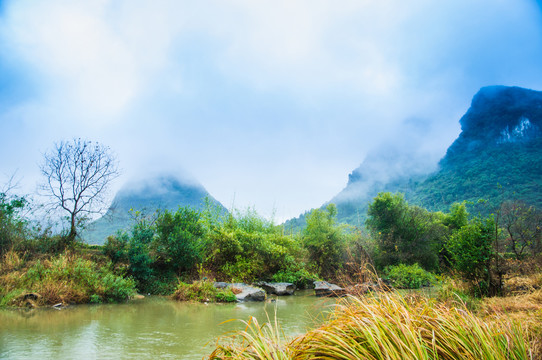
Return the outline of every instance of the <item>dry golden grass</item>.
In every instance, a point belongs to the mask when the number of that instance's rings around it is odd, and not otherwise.
[[[418,296],[406,297],[388,293],[365,298],[351,297],[344,299],[330,316],[324,325],[287,343],[278,329],[278,324],[260,326],[254,319],[246,323],[246,329],[238,334],[238,341],[218,346],[208,359],[288,359],[297,360],[320,359],[380,359],[384,360],[409,359],[479,360],[484,359],[534,359],[538,350],[535,338],[529,333],[530,329],[515,322],[504,315],[494,314],[491,318],[483,319],[472,313],[459,303],[451,307],[436,300]]]
[[[512,295],[531,293],[537,290],[542,289],[542,272],[537,272],[527,275],[520,275],[512,276],[506,279],[504,287],[507,294]]]
[[[11,250],[4,254],[0,263],[0,274],[6,273],[20,269],[24,264],[23,257],[25,255],[21,256],[16,252]]]

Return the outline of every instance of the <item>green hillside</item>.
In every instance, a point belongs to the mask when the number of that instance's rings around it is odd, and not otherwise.
[[[408,202],[433,210],[447,210],[452,203],[465,200],[475,202],[481,199],[488,200],[489,206],[484,207],[485,211],[490,211],[506,199],[521,200],[542,209],[542,92],[514,87],[494,86],[483,88],[474,96],[471,106],[460,121],[462,131],[439,163],[437,169],[429,174],[421,172],[415,161],[400,153],[393,158],[373,154],[349,175],[349,181],[345,189],[329,201],[337,204],[339,221],[357,226],[364,225],[368,205],[380,191],[403,192]],[[297,230],[304,226],[304,214],[284,224],[290,229]],[[397,168],[398,163],[405,164],[400,168],[412,170],[391,171],[389,176],[375,176],[375,171],[383,172],[386,167]]]
[[[462,131],[458,138],[449,148],[446,155],[440,162],[439,171],[430,176],[407,193],[407,197],[413,202],[434,210],[442,210],[448,208],[451,203],[464,200],[475,201],[481,198],[488,200],[493,208],[506,199],[521,200],[540,208],[542,203],[542,92],[512,87],[489,87],[483,89],[474,97],[471,107],[461,120]]]
[[[228,211],[207,192],[202,185],[184,181],[174,176],[166,175],[127,184],[116,195],[111,206],[104,216],[93,222],[82,235],[83,240],[90,244],[103,244],[108,236],[121,229],[125,229],[131,226],[134,220],[133,210],[141,211],[145,214],[151,214],[160,209],[176,210],[180,206],[189,206],[198,209],[204,209],[206,198],[212,204],[219,207],[223,212]]]

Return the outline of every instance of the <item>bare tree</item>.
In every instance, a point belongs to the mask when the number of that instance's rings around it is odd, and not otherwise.
[[[77,230],[90,215],[102,213],[106,208],[106,191],[111,181],[119,176],[118,163],[110,148],[95,142],[79,139],[75,139],[55,144],[52,150],[44,154],[44,161],[41,167],[41,171],[45,178],[43,188],[50,199],[50,205],[52,209],[63,209],[69,214],[70,226],[70,231],[67,238],[67,245],[73,244],[77,235]]]
[[[515,201],[506,201],[501,204],[500,212],[503,219],[502,221],[512,250],[518,259],[523,258],[525,250],[530,250],[533,256],[542,251],[541,234],[542,236],[542,213],[533,206],[530,206],[523,202],[517,200]]]

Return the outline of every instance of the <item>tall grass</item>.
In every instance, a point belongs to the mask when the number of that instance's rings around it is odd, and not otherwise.
[[[48,259],[41,259],[25,265],[16,253],[8,252],[4,257],[4,263],[0,268],[0,305],[23,305],[29,298],[28,294],[32,294],[33,305],[47,305],[60,303],[116,302],[126,300],[135,293],[135,282],[131,279],[126,279],[121,276],[114,274],[108,264],[99,264],[91,260],[82,258],[77,255],[69,253],[62,254]]]
[[[249,359],[276,360],[287,360],[292,359],[293,354],[293,349],[289,346],[285,345],[286,338],[279,325],[275,313],[274,322],[269,321],[261,325],[255,317],[251,317],[248,321],[242,321],[246,328],[229,339],[229,343],[217,347],[208,358],[213,360],[226,359],[251,360]]]
[[[250,326],[238,335],[240,342],[219,346],[209,359],[291,359],[295,360],[314,359],[417,359],[471,360],[490,359],[533,359],[529,335],[526,330],[504,317],[496,317],[485,322],[469,311],[461,304],[451,307],[423,297],[402,297],[396,294],[382,294],[378,296],[362,298],[350,297],[339,304],[323,326],[289,342],[281,342],[277,334],[276,325]]]

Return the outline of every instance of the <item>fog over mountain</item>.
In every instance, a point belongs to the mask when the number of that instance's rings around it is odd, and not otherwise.
[[[166,173],[154,174],[147,177],[134,180],[124,185],[116,194],[111,206],[104,215],[89,225],[87,231],[81,236],[86,242],[94,244],[103,244],[108,236],[113,235],[120,230],[130,230],[136,220],[136,212],[151,219],[156,211],[175,211],[180,207],[186,206],[200,210],[208,209],[222,213],[227,212],[225,207],[212,197],[202,185],[188,177],[181,177]]]
[[[431,154],[420,147],[425,127],[418,122],[405,123],[399,131],[406,140],[392,143],[367,156],[360,166],[351,173],[346,187],[328,202],[337,204],[339,221],[363,227],[368,205],[380,191],[402,192],[411,203],[433,210],[447,211],[452,202],[468,201],[474,205],[480,200],[488,201],[477,211],[494,212],[503,200],[519,200],[538,207],[542,206],[542,92],[518,87],[491,86],[482,88],[474,96],[470,107],[459,121],[462,131],[458,137],[449,147],[445,155],[437,164]],[[304,222],[304,216],[287,222],[287,227],[300,228]]]
[[[158,172],[188,172],[224,205],[244,208],[251,205],[266,216],[274,213],[279,222],[325,203],[347,186],[347,174],[364,162],[374,180],[401,175],[406,161],[414,168],[434,167],[461,130],[457,120],[465,111],[473,94],[482,87],[496,83],[542,90],[542,21],[540,3],[533,0],[380,1],[376,0],[316,1],[210,1],[204,2],[161,0],[51,1],[5,0],[0,2],[0,133],[0,175],[18,174],[21,193],[33,193],[40,178],[38,167],[44,153],[57,141],[78,137],[98,141],[111,147],[117,154],[124,174],[113,185],[112,194],[131,179]],[[378,167],[375,158],[385,159],[398,152],[404,159],[385,169]]]

